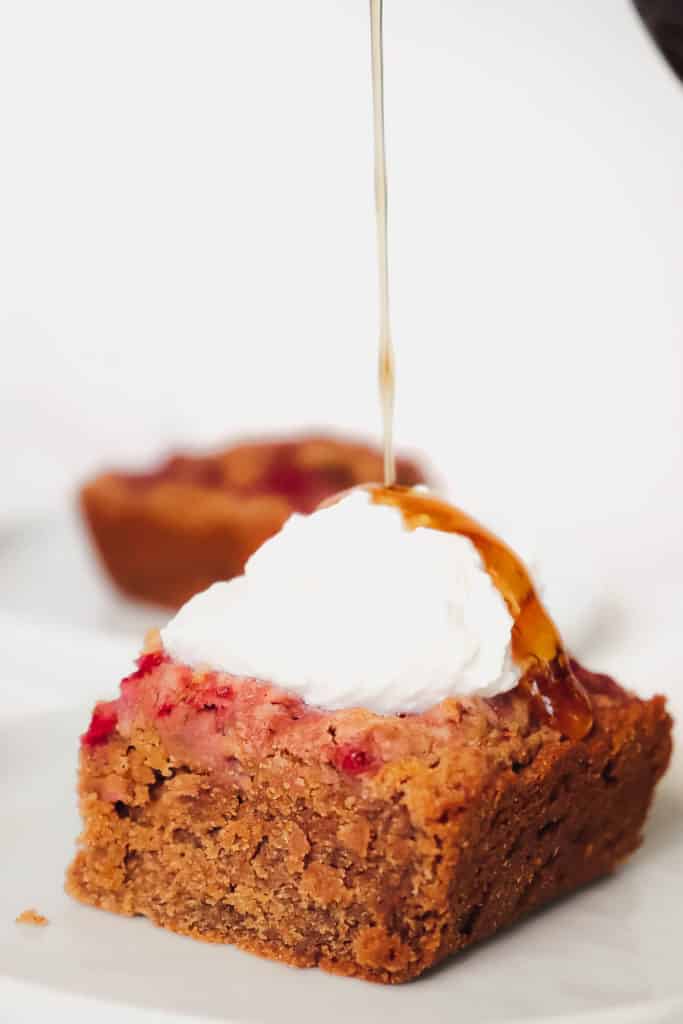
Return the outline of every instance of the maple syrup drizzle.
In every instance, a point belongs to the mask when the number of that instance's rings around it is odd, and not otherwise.
[[[468,538],[476,548],[491,579],[505,601],[514,623],[512,630],[512,656],[523,674],[520,684],[528,693],[537,707],[555,728],[571,739],[582,739],[592,728],[593,716],[590,698],[574,674],[558,630],[539,599],[527,570],[520,558],[497,537],[458,508],[431,496],[408,488],[396,486],[388,487],[370,486],[373,503],[397,507],[401,511],[406,527],[411,530],[421,527],[456,533]]]
[[[383,32],[383,0],[370,0],[376,220],[380,300],[379,347],[379,383],[384,445],[384,487],[369,487],[374,502],[399,507],[408,529],[423,527],[457,533],[468,538],[475,546],[490,577],[504,599],[514,623],[512,630],[512,655],[523,674],[519,685],[526,690],[533,703],[554,726],[571,739],[580,739],[592,729],[593,717],[590,699],[573,672],[558,631],[537,595],[525,566],[515,553],[490,532],[457,508],[435,498],[395,484],[396,474],[393,446],[393,424],[395,385],[394,355],[390,323],[388,251],[388,202],[384,118]]]
[[[389,300],[388,237],[388,197],[384,121],[383,20],[383,0],[370,0],[373,109],[375,198],[380,300],[379,351],[379,387],[383,426],[384,478],[385,487],[393,485],[396,479],[396,469],[393,445],[393,426],[395,383],[393,344],[391,334]]]

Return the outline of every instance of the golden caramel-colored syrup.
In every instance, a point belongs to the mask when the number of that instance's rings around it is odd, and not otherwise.
[[[514,622],[512,633],[512,655],[523,674],[519,685],[527,691],[534,704],[553,726],[571,739],[580,739],[590,731],[593,721],[591,702],[586,692],[574,675],[557,629],[539,599],[525,566],[515,553],[491,533],[459,509],[433,497],[395,485],[396,473],[393,446],[393,423],[395,380],[394,356],[390,323],[388,237],[388,197],[384,119],[383,0],[370,0],[376,220],[380,302],[379,345],[379,382],[384,441],[384,486],[369,487],[374,502],[399,507],[408,529],[423,527],[464,535],[474,544],[490,577],[504,599]]]
[[[383,28],[383,0],[370,0],[372,79],[373,113],[375,199],[380,308],[379,327],[379,356],[378,369],[380,400],[383,426],[384,484],[389,487],[396,482],[396,466],[393,442],[393,425],[395,382],[394,355],[391,333],[389,295],[388,226],[388,193],[386,163],[384,119]]]
[[[552,726],[571,739],[581,739],[592,729],[593,715],[590,698],[573,673],[558,630],[539,599],[527,570],[520,558],[497,537],[458,508],[428,494],[400,486],[384,487],[372,485],[368,488],[374,503],[393,506],[401,511],[406,527],[411,530],[421,527],[456,533],[468,538],[475,546],[491,579],[505,601],[514,623],[512,630],[512,656],[523,674],[519,685],[525,689]]]

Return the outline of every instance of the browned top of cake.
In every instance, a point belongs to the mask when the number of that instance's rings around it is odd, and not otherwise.
[[[92,750],[103,747],[114,731],[127,739],[152,726],[165,746],[191,767],[246,786],[257,765],[269,762],[276,765],[281,757],[295,758],[305,773],[307,765],[330,774],[330,782],[337,772],[352,778],[361,789],[378,797],[396,782],[394,775],[409,767],[411,774],[427,772],[432,780],[440,779],[451,795],[456,782],[466,800],[469,786],[481,786],[481,780],[501,771],[517,771],[534,759],[545,742],[559,740],[559,732],[535,714],[533,705],[522,687],[494,698],[447,699],[426,712],[408,715],[380,715],[362,708],[328,711],[311,707],[301,699],[263,681],[233,677],[225,673],[198,671],[170,660],[161,649],[142,655],[136,671],[123,680],[119,699],[97,706],[83,744]],[[591,698],[595,714],[595,729],[600,729],[603,714],[626,702],[640,703],[611,679],[590,673],[574,663],[573,667]],[[128,798],[123,794],[103,791],[101,795],[110,801]],[[112,787],[118,786],[115,775],[110,776]],[[413,809],[419,819],[420,808]]]

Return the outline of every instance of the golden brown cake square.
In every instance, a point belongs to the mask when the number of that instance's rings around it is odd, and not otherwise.
[[[526,913],[617,868],[638,846],[656,783],[668,765],[672,726],[662,697],[642,701],[609,679],[572,666],[593,704],[594,724],[586,738],[571,741],[537,717],[523,687],[491,699],[448,699],[423,714],[386,716],[359,709],[325,712],[267,683],[194,670],[172,661],[159,647],[144,654],[115,701],[98,705],[82,741],[79,790],[84,829],[68,879],[68,891],[82,902],[127,915],[143,914],[159,925],[206,941],[230,943],[277,960],[385,983],[408,981],[448,956],[515,922]]]

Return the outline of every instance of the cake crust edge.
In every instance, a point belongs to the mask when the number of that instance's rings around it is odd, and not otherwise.
[[[619,697],[596,696],[596,727],[587,739],[573,743],[555,735],[529,748],[529,757],[488,771],[475,749],[464,763],[461,751],[440,750],[438,756],[401,758],[387,764],[371,779],[351,777],[318,764],[305,764],[283,751],[250,767],[242,781],[232,783],[170,754],[153,722],[81,753],[79,789],[84,828],[78,853],[67,875],[67,892],[82,902],[127,915],[143,914],[162,927],[211,942],[231,943],[247,951],[299,967],[318,966],[330,972],[388,984],[411,980],[448,956],[505,928],[539,907],[615,870],[641,843],[643,825],[657,782],[667,768],[671,751],[671,721],[661,696],[644,702],[619,690]]]

